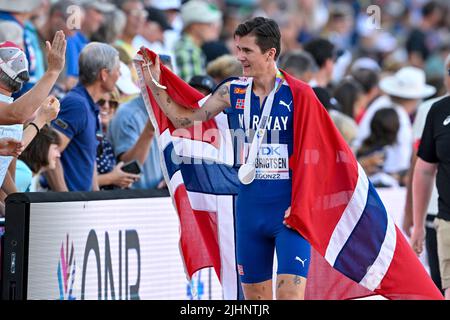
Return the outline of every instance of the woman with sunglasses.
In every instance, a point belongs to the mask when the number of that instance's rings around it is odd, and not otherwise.
[[[99,142],[96,159],[98,175],[98,181],[100,189],[105,190],[120,188],[129,188],[141,176],[122,171],[121,169],[124,164],[123,162],[116,163],[116,157],[114,154],[112,146],[105,136],[110,122],[114,116],[119,103],[119,94],[117,90],[109,94],[106,94],[104,99],[102,99],[97,102],[100,108],[100,114],[99,114],[102,130],[97,135]]]

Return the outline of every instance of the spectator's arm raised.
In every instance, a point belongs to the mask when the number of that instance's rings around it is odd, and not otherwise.
[[[52,43],[46,42],[47,51],[48,69],[46,72],[36,85],[29,91],[11,104],[7,105],[0,103],[0,124],[16,124],[23,123],[32,116],[49,94],[65,64],[65,60],[66,42],[64,33],[62,31],[58,31],[55,36]]]

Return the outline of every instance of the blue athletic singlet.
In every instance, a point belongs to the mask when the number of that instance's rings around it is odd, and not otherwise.
[[[247,185],[241,184],[237,198],[236,205],[237,252],[238,268],[242,283],[255,283],[272,279],[274,249],[276,249],[278,265],[277,274],[292,274],[306,277],[310,260],[310,245],[300,234],[283,225],[285,211],[291,204],[292,173],[289,167],[289,158],[293,150],[293,98],[288,84],[284,80],[275,95],[271,112],[266,125],[266,135],[255,163],[256,171],[255,181]],[[243,132],[245,126],[244,115],[244,107],[245,95],[248,84],[247,78],[240,78],[230,81],[230,108],[225,109],[231,129]],[[252,137],[243,139],[234,139],[235,155],[235,163],[238,168],[242,164],[251,142]],[[250,127],[256,130],[264,104],[252,91],[251,98]]]

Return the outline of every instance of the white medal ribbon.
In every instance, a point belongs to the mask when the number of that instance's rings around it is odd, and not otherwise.
[[[279,76],[279,70],[278,72],[274,87],[268,96],[265,102],[259,123],[252,141],[246,162],[241,166],[238,172],[238,177],[241,182],[246,185],[251,183],[255,179],[256,173],[255,162],[264,137],[266,132],[266,127],[267,121],[270,115],[273,104],[274,96],[279,85],[282,80]],[[247,87],[244,104],[244,122],[247,137],[249,137],[250,131],[251,98],[253,80],[251,77]]]

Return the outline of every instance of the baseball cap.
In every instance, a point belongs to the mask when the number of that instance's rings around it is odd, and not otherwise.
[[[215,87],[215,83],[214,81],[210,76],[206,75],[196,75],[191,78],[191,80],[190,78],[189,85],[196,88],[201,88],[211,92],[213,91]]]
[[[181,6],[181,18],[185,27],[193,23],[212,23],[219,22],[222,17],[221,11],[213,4],[208,3],[200,0],[191,0]]]
[[[28,61],[25,54],[23,50],[14,43],[9,41],[5,41],[7,42],[0,43],[0,69],[4,72],[13,80],[21,82],[28,79],[17,79],[17,76],[23,72],[28,72]]]
[[[130,68],[124,63],[120,61],[120,72],[121,74],[119,78],[116,83],[117,88],[122,92],[127,95],[132,95],[140,93],[140,90],[138,86],[133,82]]]

